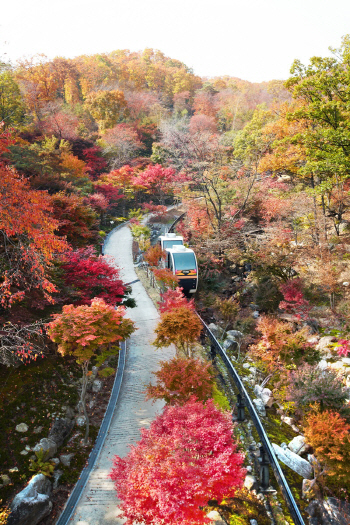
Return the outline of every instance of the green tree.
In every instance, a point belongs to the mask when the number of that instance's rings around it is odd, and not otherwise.
[[[11,70],[5,65],[0,64],[0,120],[5,128],[14,125],[18,125],[23,121],[25,108],[18,85],[14,79]]]
[[[304,179],[308,180],[314,193],[320,196],[324,213],[333,219],[336,232],[339,236],[339,225],[346,210],[350,205],[346,184],[350,176],[350,123],[349,114],[350,92],[350,35],[343,37],[342,46],[338,49],[329,48],[334,53],[334,57],[311,57],[309,65],[305,66],[297,59],[290,70],[292,75],[286,83],[294,98],[301,102],[297,110],[290,112],[286,117],[292,121],[304,122],[305,126],[304,130],[297,134],[291,139],[293,143],[300,144],[306,152],[306,159],[304,165],[300,168],[299,173]]]

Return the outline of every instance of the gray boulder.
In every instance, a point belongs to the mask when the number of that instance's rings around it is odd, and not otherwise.
[[[60,455],[60,457],[59,458],[61,463],[65,466],[70,466],[70,464],[71,460],[74,455],[74,453],[70,453],[68,454]]]
[[[51,488],[51,484],[47,477],[42,474],[38,474],[32,478],[27,486],[20,493],[16,495],[10,507],[11,512],[8,518],[7,525],[36,525],[44,518],[50,514],[52,507],[52,503],[50,500]]]
[[[254,399],[253,402],[258,413],[258,415],[263,416],[263,417],[266,416],[265,404],[264,403],[260,398],[256,398],[258,399]]]
[[[216,338],[221,337],[223,333],[223,329],[219,326],[214,323],[210,323],[208,326],[208,327]]]
[[[216,510],[212,511],[207,514],[207,518],[209,518],[212,522],[213,525],[225,525],[226,522],[222,520],[221,516],[220,515]]]
[[[74,425],[74,421],[68,418],[60,419],[58,417],[55,421],[49,433],[48,439],[53,440],[57,445],[58,448],[63,444],[65,440],[69,435]]]
[[[226,332],[226,338],[239,341],[243,339],[244,335],[243,333],[237,330],[230,330]]]
[[[22,433],[27,432],[29,427],[28,426],[28,425],[24,423],[19,423],[21,424],[18,424],[15,428],[17,432],[21,432]]]
[[[51,439],[47,438],[42,438],[35,446],[33,449],[33,452],[39,452],[42,448],[45,453],[43,458],[44,462],[51,458],[54,457],[57,451],[57,446],[56,442]]]
[[[59,481],[63,474],[63,471],[59,469],[53,473],[53,489],[57,489],[59,485]]]
[[[298,474],[304,478],[309,479],[313,479],[313,469],[309,462],[292,452],[287,448],[284,449],[274,443],[272,443],[275,452],[279,460]]]
[[[99,392],[102,388],[103,383],[102,382],[101,380],[95,379],[92,384],[92,391],[95,393]]]
[[[1,474],[3,475],[0,475],[0,481],[1,479],[0,488],[1,488],[5,486],[10,484],[11,482],[11,480],[9,476],[5,474]]]
[[[271,407],[274,401],[271,390],[267,388],[264,388],[259,385],[255,385],[254,390],[254,392],[259,399],[263,402],[265,407]]]
[[[83,416],[78,416],[75,421],[76,421],[77,426],[81,427],[85,425],[86,424],[86,420],[85,416],[81,415]]]
[[[295,437],[288,443],[288,446],[289,450],[298,455],[300,455],[306,452],[310,449],[310,445],[306,442],[305,436],[300,435]]]
[[[245,476],[244,487],[245,488],[249,491],[253,489],[257,485],[257,481],[256,477],[250,474],[249,474]]]
[[[331,497],[322,501],[318,499],[312,501],[305,510],[309,514],[310,518],[309,521],[316,525],[348,525],[350,518],[350,503]]]
[[[222,345],[223,349],[226,350],[236,350],[238,347],[238,343],[236,340],[226,339],[225,340]]]
[[[316,350],[318,350],[321,354],[323,358],[328,358],[332,356],[331,349],[329,345],[336,340],[334,336],[323,336],[325,337],[321,337],[317,345],[316,346]]]

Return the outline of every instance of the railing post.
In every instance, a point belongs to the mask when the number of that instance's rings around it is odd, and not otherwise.
[[[210,352],[211,359],[214,363],[216,356],[216,350],[214,345],[212,344],[211,343]]]
[[[267,490],[269,486],[269,461],[264,446],[260,446],[260,455],[259,459],[260,469],[260,485],[263,490]]]
[[[237,421],[241,422],[245,420],[245,405],[241,394],[239,392],[237,395],[237,401],[236,405],[237,409]]]

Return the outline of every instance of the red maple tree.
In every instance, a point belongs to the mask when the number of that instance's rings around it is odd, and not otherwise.
[[[96,297],[103,299],[107,304],[114,305],[122,302],[126,292],[126,288],[120,278],[118,269],[107,262],[105,257],[96,255],[93,247],[88,247],[71,252],[65,255],[65,259],[62,266],[65,273],[64,279],[66,284],[72,287],[75,291],[75,304],[91,304],[91,300]]]
[[[162,399],[168,404],[183,404],[188,401],[194,395],[198,401],[206,401],[212,396],[213,386],[213,374],[210,363],[204,363],[197,359],[176,357],[171,360],[161,362],[160,370],[153,372],[157,379],[155,386],[151,383],[147,385],[147,398]]]
[[[0,247],[0,304],[4,307],[9,307],[16,301],[20,300],[33,291],[38,291],[46,301],[52,301],[52,293],[57,290],[50,279],[48,272],[56,253],[67,251],[68,246],[64,239],[57,237],[54,232],[58,230],[58,221],[53,218],[51,214],[52,210],[51,199],[47,192],[32,190],[28,181],[20,177],[15,171],[4,164],[0,164],[0,229],[2,240]]]
[[[216,499],[220,504],[225,497],[233,497],[237,489],[242,486],[245,474],[243,464],[244,456],[239,453],[233,439],[233,425],[229,412],[224,413],[215,406],[211,399],[204,404],[193,399],[183,405],[168,406],[151,424],[150,428],[141,430],[141,439],[136,446],[132,446],[126,458],[114,457],[114,467],[110,475],[114,482],[117,493],[122,502],[120,507],[127,520],[125,525],[132,525],[135,521],[147,524],[188,525],[198,525],[210,522],[203,509],[210,499]]]
[[[187,300],[182,291],[183,289],[177,286],[174,290],[170,288],[165,292],[161,294],[162,301],[158,303],[159,307],[159,311],[162,313],[167,311],[171,311],[173,308],[177,308],[181,306],[185,306],[194,310],[194,300],[192,299],[189,301]]]

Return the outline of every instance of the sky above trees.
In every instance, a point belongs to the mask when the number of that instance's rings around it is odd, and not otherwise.
[[[58,3],[45,0],[14,0],[3,5],[0,27],[0,58],[13,61],[24,56],[43,53],[50,58],[57,56],[72,57],[80,55],[108,52],[118,49],[142,50],[147,47],[158,49],[192,67],[197,75],[210,77],[225,75],[234,76],[254,82],[288,78],[291,65],[296,58],[305,64],[311,56],[329,56],[328,46],[339,47],[342,36],[349,32],[350,22],[350,3],[346,0],[277,0],[176,0],[101,0],[97,3],[92,0],[62,0]]]

